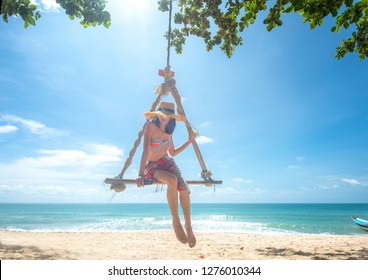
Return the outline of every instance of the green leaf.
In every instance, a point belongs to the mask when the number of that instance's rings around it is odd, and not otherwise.
[[[36,24],[34,19],[31,14],[28,14],[27,16],[27,20],[30,24],[35,26],[35,24]]]
[[[8,23],[8,15],[4,13],[3,15],[2,13],[2,17],[5,22]]]

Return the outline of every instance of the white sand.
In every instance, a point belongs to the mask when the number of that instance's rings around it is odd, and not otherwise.
[[[193,249],[177,241],[172,231],[141,231],[92,233],[84,232],[80,233],[60,232],[55,233],[51,232],[22,232],[0,231],[0,259],[5,260],[13,259],[32,260],[36,259],[47,260],[67,260],[71,259],[86,260],[112,260],[116,259],[137,260],[196,260],[200,259],[209,260],[268,260],[277,259],[292,260],[296,259],[305,260],[325,259],[338,260],[345,260],[349,259],[368,260],[368,236],[332,236],[302,235],[298,236],[282,235],[229,234],[225,233],[196,233],[197,244]]]

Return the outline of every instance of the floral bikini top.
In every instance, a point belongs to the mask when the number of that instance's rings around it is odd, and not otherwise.
[[[160,139],[151,139],[151,141],[150,146],[151,150],[158,150],[162,149],[169,150],[172,146],[172,144],[171,139],[164,140]]]

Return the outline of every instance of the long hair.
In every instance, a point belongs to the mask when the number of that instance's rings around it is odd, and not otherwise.
[[[170,118],[169,122],[167,124],[165,129],[165,133],[169,134],[170,136],[173,133],[176,127],[176,120],[174,118]],[[154,117],[152,120],[153,123],[157,125],[157,127],[159,127],[161,126],[160,119],[159,121],[158,117]]]

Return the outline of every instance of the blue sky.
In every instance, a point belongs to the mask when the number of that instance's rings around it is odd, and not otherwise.
[[[352,54],[339,61],[334,58],[335,48],[348,33],[334,34],[330,32],[331,20],[312,32],[298,15],[289,15],[284,20],[284,26],[268,33],[260,20],[243,33],[244,43],[229,60],[218,48],[208,53],[199,38],[189,38],[181,56],[172,51],[171,64],[187,117],[200,132],[199,145],[208,169],[213,173],[213,178],[223,180],[215,189],[198,186],[192,186],[192,202],[256,203],[271,202],[299,203],[304,202],[368,203],[368,64]],[[166,42],[163,35],[167,28],[168,14],[157,11],[156,0],[125,1],[110,0],[108,6],[112,16],[112,26],[108,29],[101,27],[84,29],[77,21],[72,21],[50,1],[39,1],[43,16],[35,26],[24,29],[21,20],[11,18],[8,24],[0,21],[0,202],[109,202],[113,195],[103,183],[104,178],[116,176],[120,171],[145,121],[143,112],[148,111],[155,98],[154,88],[163,81],[156,73],[166,65]],[[115,196],[111,202],[166,202],[165,192],[154,193],[154,186],[141,189],[129,185],[126,191]],[[175,158],[186,179],[198,179],[201,169],[191,147]],[[180,122],[173,138],[177,146],[188,139],[185,126]],[[140,147],[125,177],[136,178],[141,154]]]

